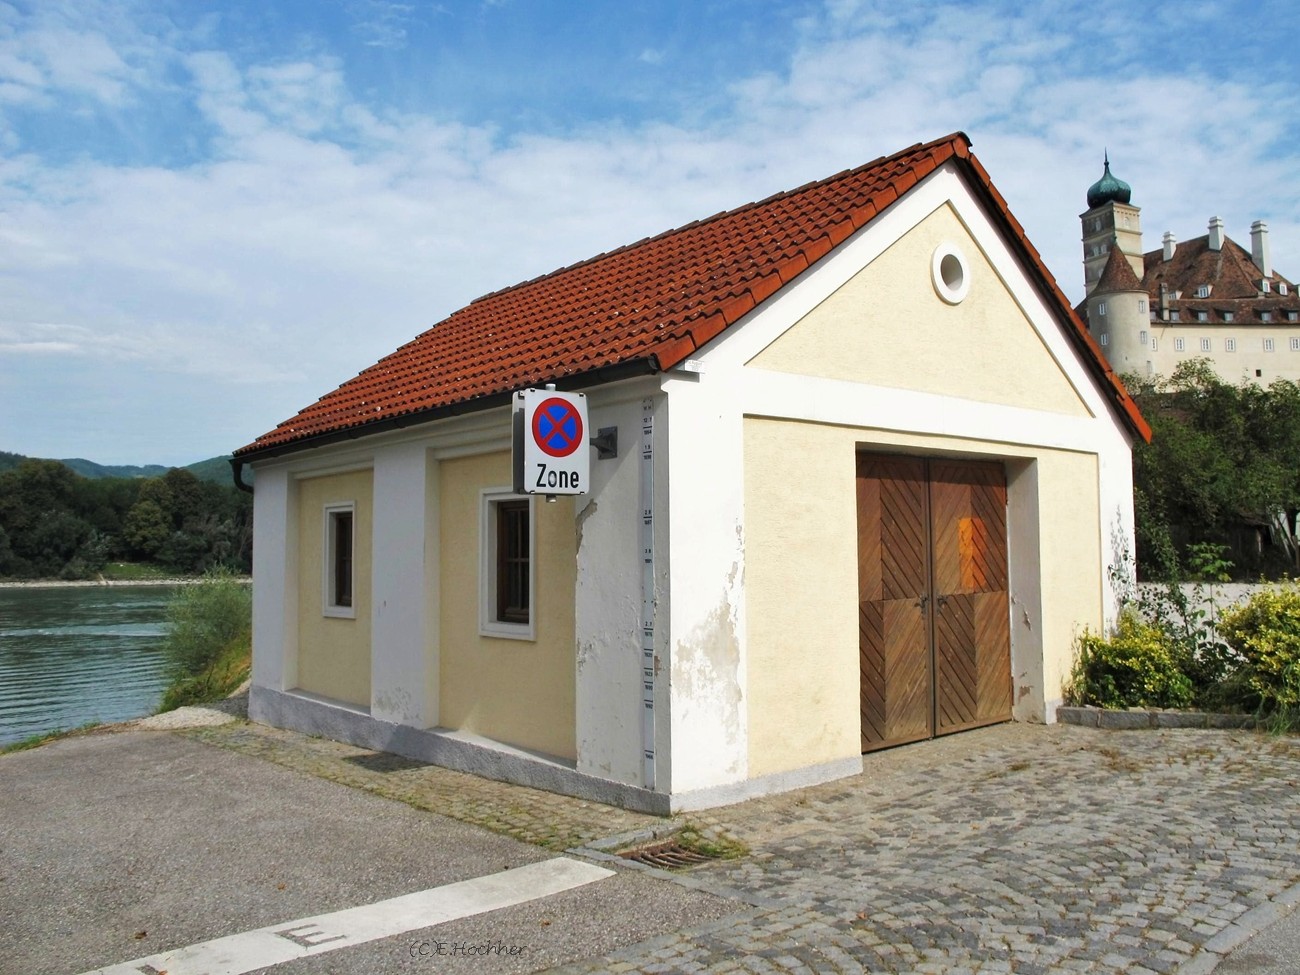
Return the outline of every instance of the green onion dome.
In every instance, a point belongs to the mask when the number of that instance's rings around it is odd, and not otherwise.
[[[1090,209],[1095,208],[1109,202],[1115,201],[1128,204],[1131,198],[1131,187],[1123,181],[1118,179],[1111,174],[1107,155],[1104,165],[1104,173],[1101,179],[1092,185],[1087,192],[1087,204]]]

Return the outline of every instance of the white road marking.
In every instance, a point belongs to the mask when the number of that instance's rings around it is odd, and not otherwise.
[[[301,958],[359,944],[522,903],[569,890],[613,875],[613,871],[582,861],[561,857],[337,912],[289,921],[96,970],[85,975],[238,975]]]

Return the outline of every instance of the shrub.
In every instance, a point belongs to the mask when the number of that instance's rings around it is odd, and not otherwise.
[[[1073,705],[1094,705],[1107,708],[1144,707],[1184,707],[1192,703],[1193,684],[1178,664],[1178,649],[1174,641],[1164,629],[1146,622],[1133,609],[1127,609],[1120,617],[1115,635],[1110,640],[1086,630],[1078,639],[1078,649],[1066,698]]]
[[[1300,708],[1300,586],[1291,581],[1282,587],[1258,591],[1243,605],[1225,611],[1218,622],[1218,631],[1244,659],[1243,668],[1249,685],[1259,696],[1264,712],[1294,712]]]
[[[164,699],[163,710],[223,694],[239,660],[246,658],[251,638],[251,590],[227,569],[212,569],[199,583],[182,588],[168,605],[167,616],[170,628],[164,647],[171,686]]]

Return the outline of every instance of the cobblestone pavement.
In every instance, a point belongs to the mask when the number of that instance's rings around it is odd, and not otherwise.
[[[735,899],[734,914],[562,969],[565,973],[651,972],[1065,973],[1170,973],[1208,970],[1205,943],[1243,923],[1241,916],[1300,883],[1300,740],[1238,731],[1173,730],[1125,732],[1012,724],[868,755],[863,776],[683,817],[706,834],[721,834],[745,845],[747,857],[710,863],[673,876],[675,881]],[[243,724],[191,730],[189,735],[558,850],[665,821],[622,810],[490,781],[359,748]]]
[[[1084,973],[1173,973],[1200,953],[1202,946],[1248,911],[1300,882],[1300,741],[1238,732],[1196,731],[1101,732],[1088,729],[1008,725],[866,757],[868,772],[855,779],[697,815],[700,826],[725,830],[751,848],[749,857],[694,869],[691,880],[742,892],[753,906],[737,915],[636,946],[565,972],[749,972]]]

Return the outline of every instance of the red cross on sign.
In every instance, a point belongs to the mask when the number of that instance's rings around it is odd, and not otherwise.
[[[534,411],[531,427],[533,437],[539,449],[549,456],[559,458],[568,456],[581,446],[584,427],[583,420],[575,406],[567,400],[553,397],[542,402]]]

